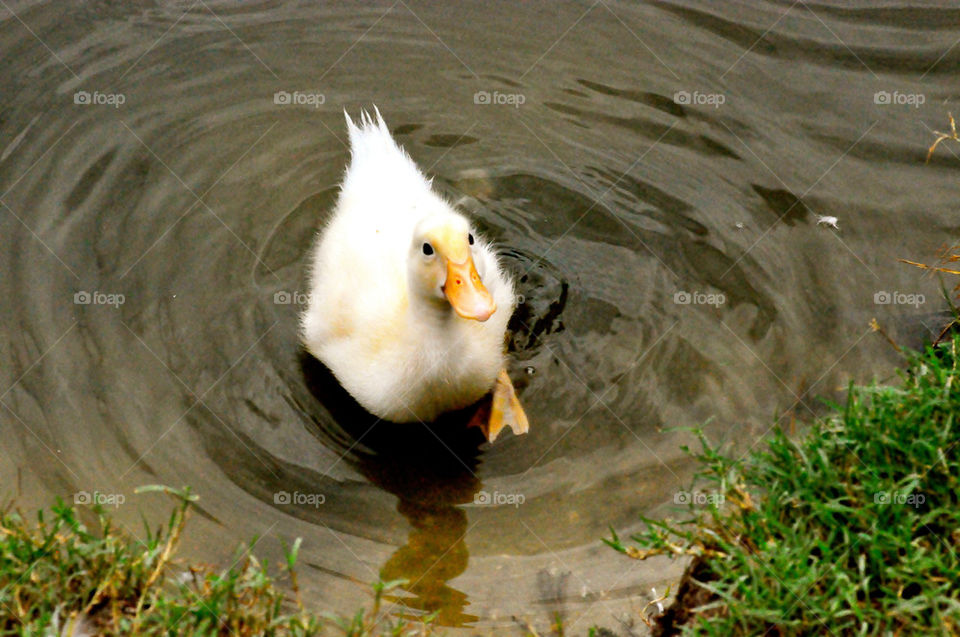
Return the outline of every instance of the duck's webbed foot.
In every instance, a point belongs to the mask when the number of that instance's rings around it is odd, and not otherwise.
[[[493,391],[488,418],[480,420],[474,424],[480,427],[489,442],[494,442],[503,428],[509,426],[517,436],[526,433],[529,429],[528,419],[516,395],[514,388],[506,370],[502,369],[498,376]]]

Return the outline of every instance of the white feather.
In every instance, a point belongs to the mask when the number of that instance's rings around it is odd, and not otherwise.
[[[424,219],[467,232],[469,221],[432,190],[430,182],[393,139],[378,110],[374,117],[363,111],[358,125],[346,116],[352,155],[333,214],[318,236],[310,260],[310,303],[301,318],[301,337],[308,350],[329,368],[343,385],[367,410],[390,421],[434,420],[440,413],[472,404],[492,388],[504,361],[503,349],[506,326],[515,304],[512,283],[499,267],[494,252],[478,237],[471,249],[476,268],[499,309],[485,322],[460,318],[447,305],[445,312],[410,288],[409,263],[415,230]]]

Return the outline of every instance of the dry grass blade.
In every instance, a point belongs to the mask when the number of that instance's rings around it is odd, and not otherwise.
[[[940,266],[933,266],[925,264],[904,259],[898,259],[900,262],[912,265],[919,268],[934,271],[941,272],[949,274],[960,275],[960,270],[953,269]],[[951,258],[951,260],[957,260],[952,258]]]
[[[947,113],[950,121],[951,133],[945,133],[938,131],[933,132],[938,136],[934,143],[929,147],[926,162],[928,162],[939,144],[946,140],[951,140],[960,142],[960,137],[957,132],[955,121],[951,113]]]

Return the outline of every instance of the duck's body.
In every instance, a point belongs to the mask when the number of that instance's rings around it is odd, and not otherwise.
[[[311,256],[309,305],[301,317],[303,342],[308,350],[326,365],[360,404],[379,417],[393,422],[432,421],[442,413],[470,405],[493,389],[503,368],[505,331],[515,303],[512,281],[499,269],[495,254],[479,237],[466,218],[431,190],[430,183],[395,142],[378,112],[375,120],[364,114],[358,127],[347,117],[352,156],[333,215],[321,232]]]

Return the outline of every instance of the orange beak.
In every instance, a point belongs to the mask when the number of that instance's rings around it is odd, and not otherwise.
[[[459,264],[448,260],[447,267],[447,277],[443,287],[444,294],[457,314],[463,318],[477,320],[482,322],[487,320],[496,310],[496,305],[491,295],[483,284],[477,272],[472,258],[468,255],[466,260]]]

